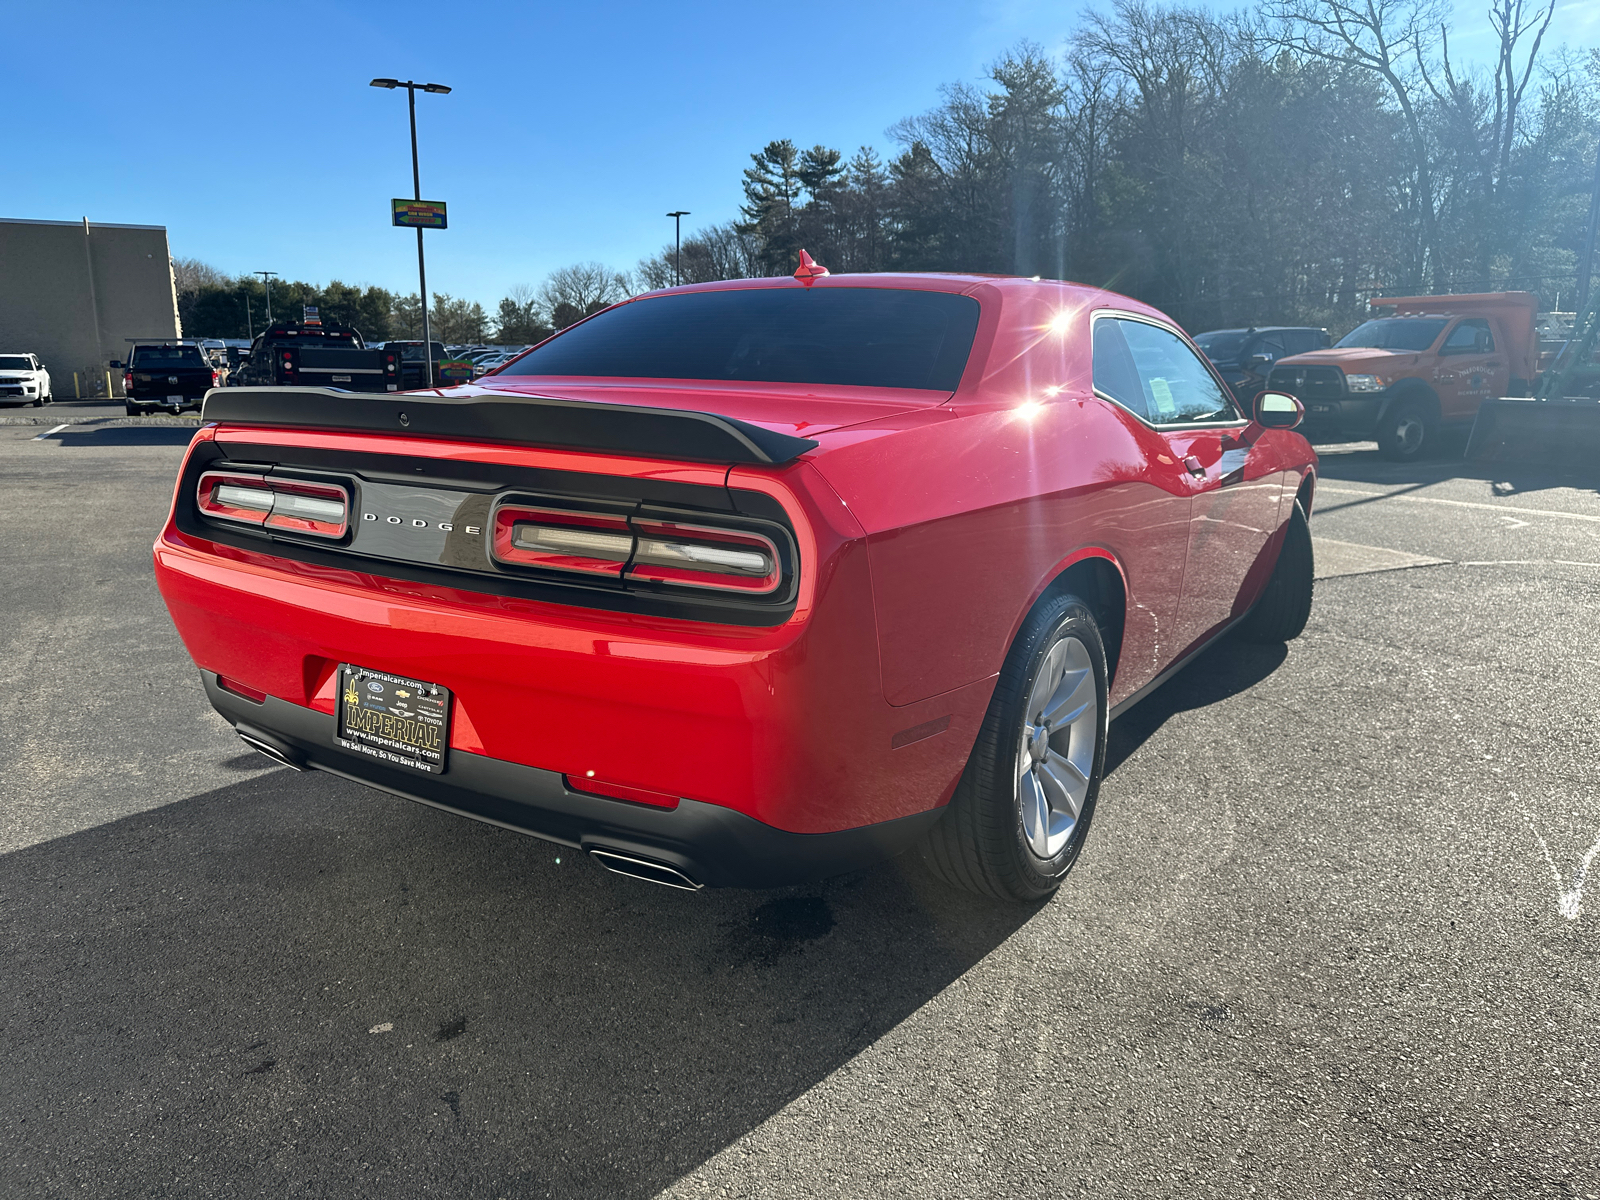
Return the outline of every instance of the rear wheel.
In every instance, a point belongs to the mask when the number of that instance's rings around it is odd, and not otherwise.
[[[1250,640],[1261,642],[1285,642],[1299,636],[1307,623],[1313,603],[1314,581],[1313,545],[1305,513],[1297,499],[1294,505],[1274,570],[1259,600],[1241,625],[1241,633]]]
[[[147,410],[142,406],[128,401],[125,406],[127,416],[134,416],[143,415]]]
[[[1421,399],[1411,398],[1397,401],[1385,414],[1379,424],[1377,437],[1381,455],[1393,461],[1416,461],[1431,451],[1438,438],[1438,422],[1429,405]]]
[[[932,869],[949,883],[985,895],[1017,901],[1040,900],[1053,892],[1072,868],[1087,834],[1103,770],[1108,717],[1106,660],[1102,641],[1090,607],[1076,596],[1063,595],[1044,600],[1027,619],[1008,655],[968,764],[948,809],[925,843],[924,855]]]

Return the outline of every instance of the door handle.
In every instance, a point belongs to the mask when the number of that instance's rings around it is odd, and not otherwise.
[[[1192,476],[1203,479],[1206,475],[1206,470],[1197,457],[1190,455],[1183,458],[1183,464]]]

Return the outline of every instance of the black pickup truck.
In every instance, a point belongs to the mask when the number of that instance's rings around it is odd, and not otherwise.
[[[195,341],[173,340],[135,343],[126,361],[112,360],[111,367],[123,369],[126,411],[128,415],[140,415],[159,410],[179,412],[186,408],[199,408],[207,391],[220,384],[220,374],[206,350]]]
[[[400,353],[392,349],[367,349],[358,330],[340,325],[296,322],[273,325],[254,340],[247,358],[234,373],[231,382],[240,386],[318,386],[353,391],[387,393],[401,390]]]

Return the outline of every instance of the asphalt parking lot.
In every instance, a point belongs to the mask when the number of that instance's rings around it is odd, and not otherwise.
[[[703,1197],[736,1196],[1599,1197],[1600,708],[1600,469],[1382,464],[1369,446],[1326,446],[1314,528],[1321,575],[1310,628],[1286,649],[1224,643],[1113,727],[1109,774],[1083,861],[1057,897],[1037,909],[998,906],[944,890],[911,859],[788,893],[678,893],[607,874],[563,850],[318,775],[295,775],[245,751],[210,709],[154,590],[148,558],[188,431],[163,424],[21,425],[0,414],[0,730],[8,761],[0,777],[0,1194],[23,1196]]]

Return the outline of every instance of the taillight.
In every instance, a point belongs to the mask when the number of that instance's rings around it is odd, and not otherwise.
[[[496,509],[493,520],[493,549],[496,560],[509,565],[581,572],[601,577],[762,595],[777,591],[782,579],[781,557],[773,540],[759,533],[646,518],[505,504]]]
[[[342,538],[348,529],[349,496],[342,486],[211,470],[202,474],[197,487],[197,501],[202,514],[222,520],[332,539]]]
[[[213,369],[211,373],[211,386],[216,387],[220,386],[220,375],[217,370]]]
[[[123,382],[126,395],[132,392],[134,380],[133,373],[129,371],[125,373]]]
[[[774,591],[780,585],[781,571],[777,549],[769,538],[756,533],[636,518],[637,547],[628,577],[667,584],[712,588],[760,594]]]
[[[507,563],[619,578],[633,550],[634,537],[624,517],[508,505],[503,505],[494,513],[494,556]]]

